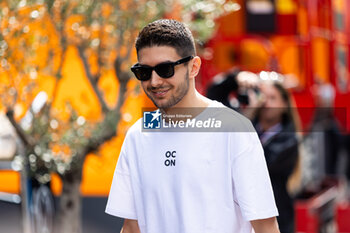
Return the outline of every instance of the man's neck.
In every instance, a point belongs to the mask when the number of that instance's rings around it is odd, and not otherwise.
[[[174,106],[170,108],[165,109],[161,109],[162,112],[168,115],[172,115],[181,113],[182,114],[186,113],[194,117],[198,115],[201,112],[207,107],[209,106],[210,102],[210,100],[202,95],[196,91],[192,92],[194,93],[188,93],[188,94],[184,99]]]

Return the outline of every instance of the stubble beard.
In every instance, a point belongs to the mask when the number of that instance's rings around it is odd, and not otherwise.
[[[170,96],[168,101],[164,103],[157,103],[157,100],[153,98],[151,94],[148,93],[151,92],[152,88],[147,88],[147,91],[145,91],[146,94],[151,100],[155,105],[157,108],[162,109],[168,109],[174,106],[181,101],[188,92],[189,88],[189,71],[187,70],[184,81],[181,83],[179,85],[176,89],[174,93]]]

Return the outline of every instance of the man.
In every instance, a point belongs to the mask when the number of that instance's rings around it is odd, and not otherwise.
[[[142,131],[142,118],[130,128],[123,144],[115,172],[106,209],[108,213],[125,219],[122,233],[252,233],[252,226],[256,233],[279,233],[275,217],[278,213],[275,205],[271,186],[261,145],[255,132],[251,131],[251,123],[233,110],[229,110],[231,116],[247,128],[247,132],[156,132]],[[158,20],[146,26],[140,33],[136,41],[136,48],[139,63],[133,66],[132,70],[141,83],[146,94],[161,111],[168,114],[179,108],[198,108],[208,109],[212,107],[226,108],[220,103],[208,99],[196,92],[194,80],[200,69],[201,61],[196,54],[193,37],[189,29],[181,23],[174,20]],[[165,161],[170,157],[174,162],[171,167]]]

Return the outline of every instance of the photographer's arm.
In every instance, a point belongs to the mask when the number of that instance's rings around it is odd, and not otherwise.
[[[236,92],[238,89],[238,84],[236,80],[236,77],[239,72],[238,70],[232,72],[219,74],[213,78],[213,82],[211,84],[208,88],[206,96],[212,100],[216,100],[223,103],[225,105],[230,107],[228,100],[229,94],[232,92]]]
[[[250,221],[254,229],[255,233],[280,233],[276,217],[271,218]]]
[[[137,220],[125,219],[124,222],[123,227],[121,231],[121,233],[140,233],[140,232]]]
[[[237,106],[232,106],[229,99],[229,95],[233,92],[237,93],[238,100],[242,105],[240,109],[238,109],[241,113],[251,120],[253,120],[255,116],[258,109],[262,106],[264,102],[264,98],[260,93],[259,96],[255,90],[259,90],[259,77],[255,74],[251,72],[245,71],[234,70],[227,73],[223,73],[219,74],[213,78],[213,82],[207,91],[207,97],[213,100],[216,100],[231,108],[237,108]],[[245,94],[241,95],[243,91]],[[246,97],[243,99],[241,98]]]

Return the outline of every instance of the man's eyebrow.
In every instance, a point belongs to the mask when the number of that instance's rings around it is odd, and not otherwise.
[[[160,64],[167,63],[172,63],[176,61],[166,60],[164,61],[163,61],[159,63],[158,62],[155,66]],[[138,63],[137,64],[142,66],[146,66],[153,67],[151,66],[146,64]]]

